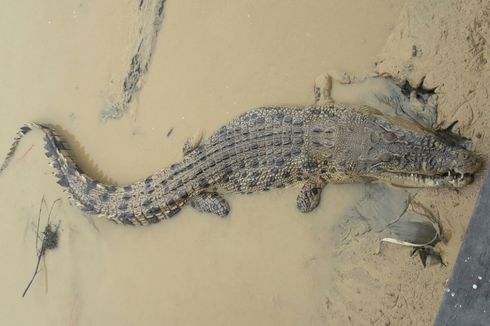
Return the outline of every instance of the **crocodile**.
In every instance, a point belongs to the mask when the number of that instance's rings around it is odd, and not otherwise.
[[[20,129],[0,169],[0,175],[9,164],[22,137],[33,129],[38,129],[43,132],[46,154],[57,178],[57,183],[63,187],[73,201],[86,213],[105,217],[117,223],[129,225],[147,225],[174,217],[186,203],[199,211],[225,217],[230,211],[230,207],[223,194],[236,192],[245,194],[298,184],[303,184],[297,199],[297,208],[304,213],[312,211],[319,205],[322,190],[328,183],[381,182],[404,187],[462,187],[472,182],[482,163],[479,156],[438,133],[412,121],[383,113],[371,107],[362,106],[356,107],[320,101],[313,105],[304,107],[261,107],[244,113],[219,129],[206,140],[192,146],[184,145],[184,156],[182,160],[132,184],[118,186],[101,183],[84,173],[71,157],[68,144],[48,124],[28,123]]]
[[[103,184],[86,175],[72,159],[66,142],[49,126],[31,122],[21,128],[0,171],[5,169],[22,137],[33,129],[40,129],[44,134],[46,154],[61,186],[68,192],[74,201],[84,212],[106,217],[114,222],[132,225],[146,225],[172,217],[188,203],[199,211],[226,216],[231,209],[221,194],[232,192],[249,193],[283,187],[298,183],[303,185],[297,200],[297,206],[301,212],[309,212],[318,206],[322,189],[329,183],[342,183],[380,181],[407,187],[462,187],[472,182],[474,173],[480,168],[481,162],[477,155],[465,149],[445,143],[443,139],[413,123],[383,115],[373,110],[358,109],[335,104],[299,108],[277,107],[263,107],[245,113],[221,128],[208,139],[195,147],[187,150],[182,160],[142,180],[129,185],[119,186]]]

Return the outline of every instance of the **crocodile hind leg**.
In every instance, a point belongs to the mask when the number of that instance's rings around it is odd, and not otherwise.
[[[303,186],[297,198],[297,208],[303,213],[307,213],[313,210],[319,205],[321,197],[321,193],[323,189],[326,185],[326,183],[322,181],[307,181]]]
[[[228,202],[216,192],[204,192],[191,199],[190,202],[191,207],[201,212],[214,214],[223,217],[227,216],[230,212],[230,208]]]
[[[191,199],[190,202],[191,207],[201,212],[214,214],[223,217],[227,216],[230,210],[229,205],[224,198],[221,197],[218,193],[212,192],[205,192]],[[198,134],[192,137],[187,138],[183,146],[182,150],[184,157],[190,153],[194,150],[201,144],[203,137],[203,133],[199,132]]]
[[[205,192],[196,196],[189,201],[190,205],[195,209],[200,212],[214,214],[223,217],[227,216],[230,210],[228,202],[216,192]],[[190,153],[194,150],[201,144],[203,137],[203,132],[199,132],[199,133],[193,136],[186,139],[183,146],[182,150],[184,157]]]

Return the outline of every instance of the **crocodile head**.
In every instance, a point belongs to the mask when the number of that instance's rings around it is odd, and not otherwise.
[[[373,119],[367,119],[374,122],[369,130],[369,139],[364,144],[362,152],[359,156],[359,172],[366,177],[377,179],[395,185],[407,187],[461,187],[473,182],[474,174],[481,168],[482,162],[477,155],[455,144],[451,144],[435,133],[424,130],[417,125],[398,118],[384,117]]]
[[[378,180],[404,187],[461,187],[473,182],[474,174],[480,169],[482,162],[478,156],[437,133],[426,130],[414,123],[397,117],[386,116],[373,110],[369,111],[342,110],[336,120],[329,118],[316,120],[310,125],[309,142],[309,153],[325,165],[326,178],[338,182],[349,182],[363,180]]]

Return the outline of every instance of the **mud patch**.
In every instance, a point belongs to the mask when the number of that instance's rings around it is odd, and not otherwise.
[[[109,104],[103,108],[100,115],[102,120],[113,119],[120,119],[129,109],[129,107],[134,98],[139,92],[143,83],[143,77],[148,71],[155,46],[157,41],[157,37],[164,18],[164,8],[166,0],[140,0],[137,12],[138,18],[137,26],[134,28],[137,30],[135,42],[137,45],[130,60],[129,70],[122,82],[122,89],[117,93],[112,95]]]

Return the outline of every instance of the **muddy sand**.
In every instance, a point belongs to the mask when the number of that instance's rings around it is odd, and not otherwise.
[[[368,3],[357,1],[256,2],[246,1],[165,1],[162,24],[156,30],[143,16],[156,14],[162,1],[103,2],[50,0],[43,3],[28,1],[12,3],[0,13],[2,77],[0,81],[0,153],[6,153],[17,128],[29,120],[54,124],[69,141],[77,161],[87,173],[105,182],[120,184],[136,181],[180,159],[183,140],[202,130],[206,136],[237,115],[252,108],[267,105],[306,105],[313,102],[312,82],[320,73],[333,69],[364,77],[375,70],[436,92],[438,107],[437,125],[444,129],[457,119],[454,131],[472,139],[474,149],[486,159],[490,153],[489,131],[490,39],[490,4],[486,1],[404,1],[384,0]],[[410,249],[385,243],[380,250],[380,234],[353,221],[350,213],[363,197],[365,185],[329,185],[323,194],[321,206],[307,217],[295,210],[296,188],[244,196],[229,195],[233,213],[226,220],[184,209],[176,219],[146,228],[130,228],[87,217],[71,205],[51,174],[38,132],[26,137],[11,165],[0,178],[1,205],[0,254],[3,266],[0,272],[0,324],[5,325],[349,325],[432,325],[478,193],[482,177],[464,189],[424,189],[413,192],[414,201],[427,208],[442,228],[443,241],[437,245],[446,266],[435,264],[424,269],[418,257],[410,257]],[[50,220],[60,224],[59,248],[49,251],[40,264],[40,272],[25,298],[20,298],[36,265],[36,226],[40,200],[44,194],[49,204],[61,197],[61,204]],[[135,97],[118,97],[130,70],[127,66],[139,52],[144,58],[136,79]],[[102,119],[113,106],[122,107],[115,119]],[[137,40],[143,35],[149,35],[141,49]],[[44,211],[40,220],[43,228],[47,217]]]

